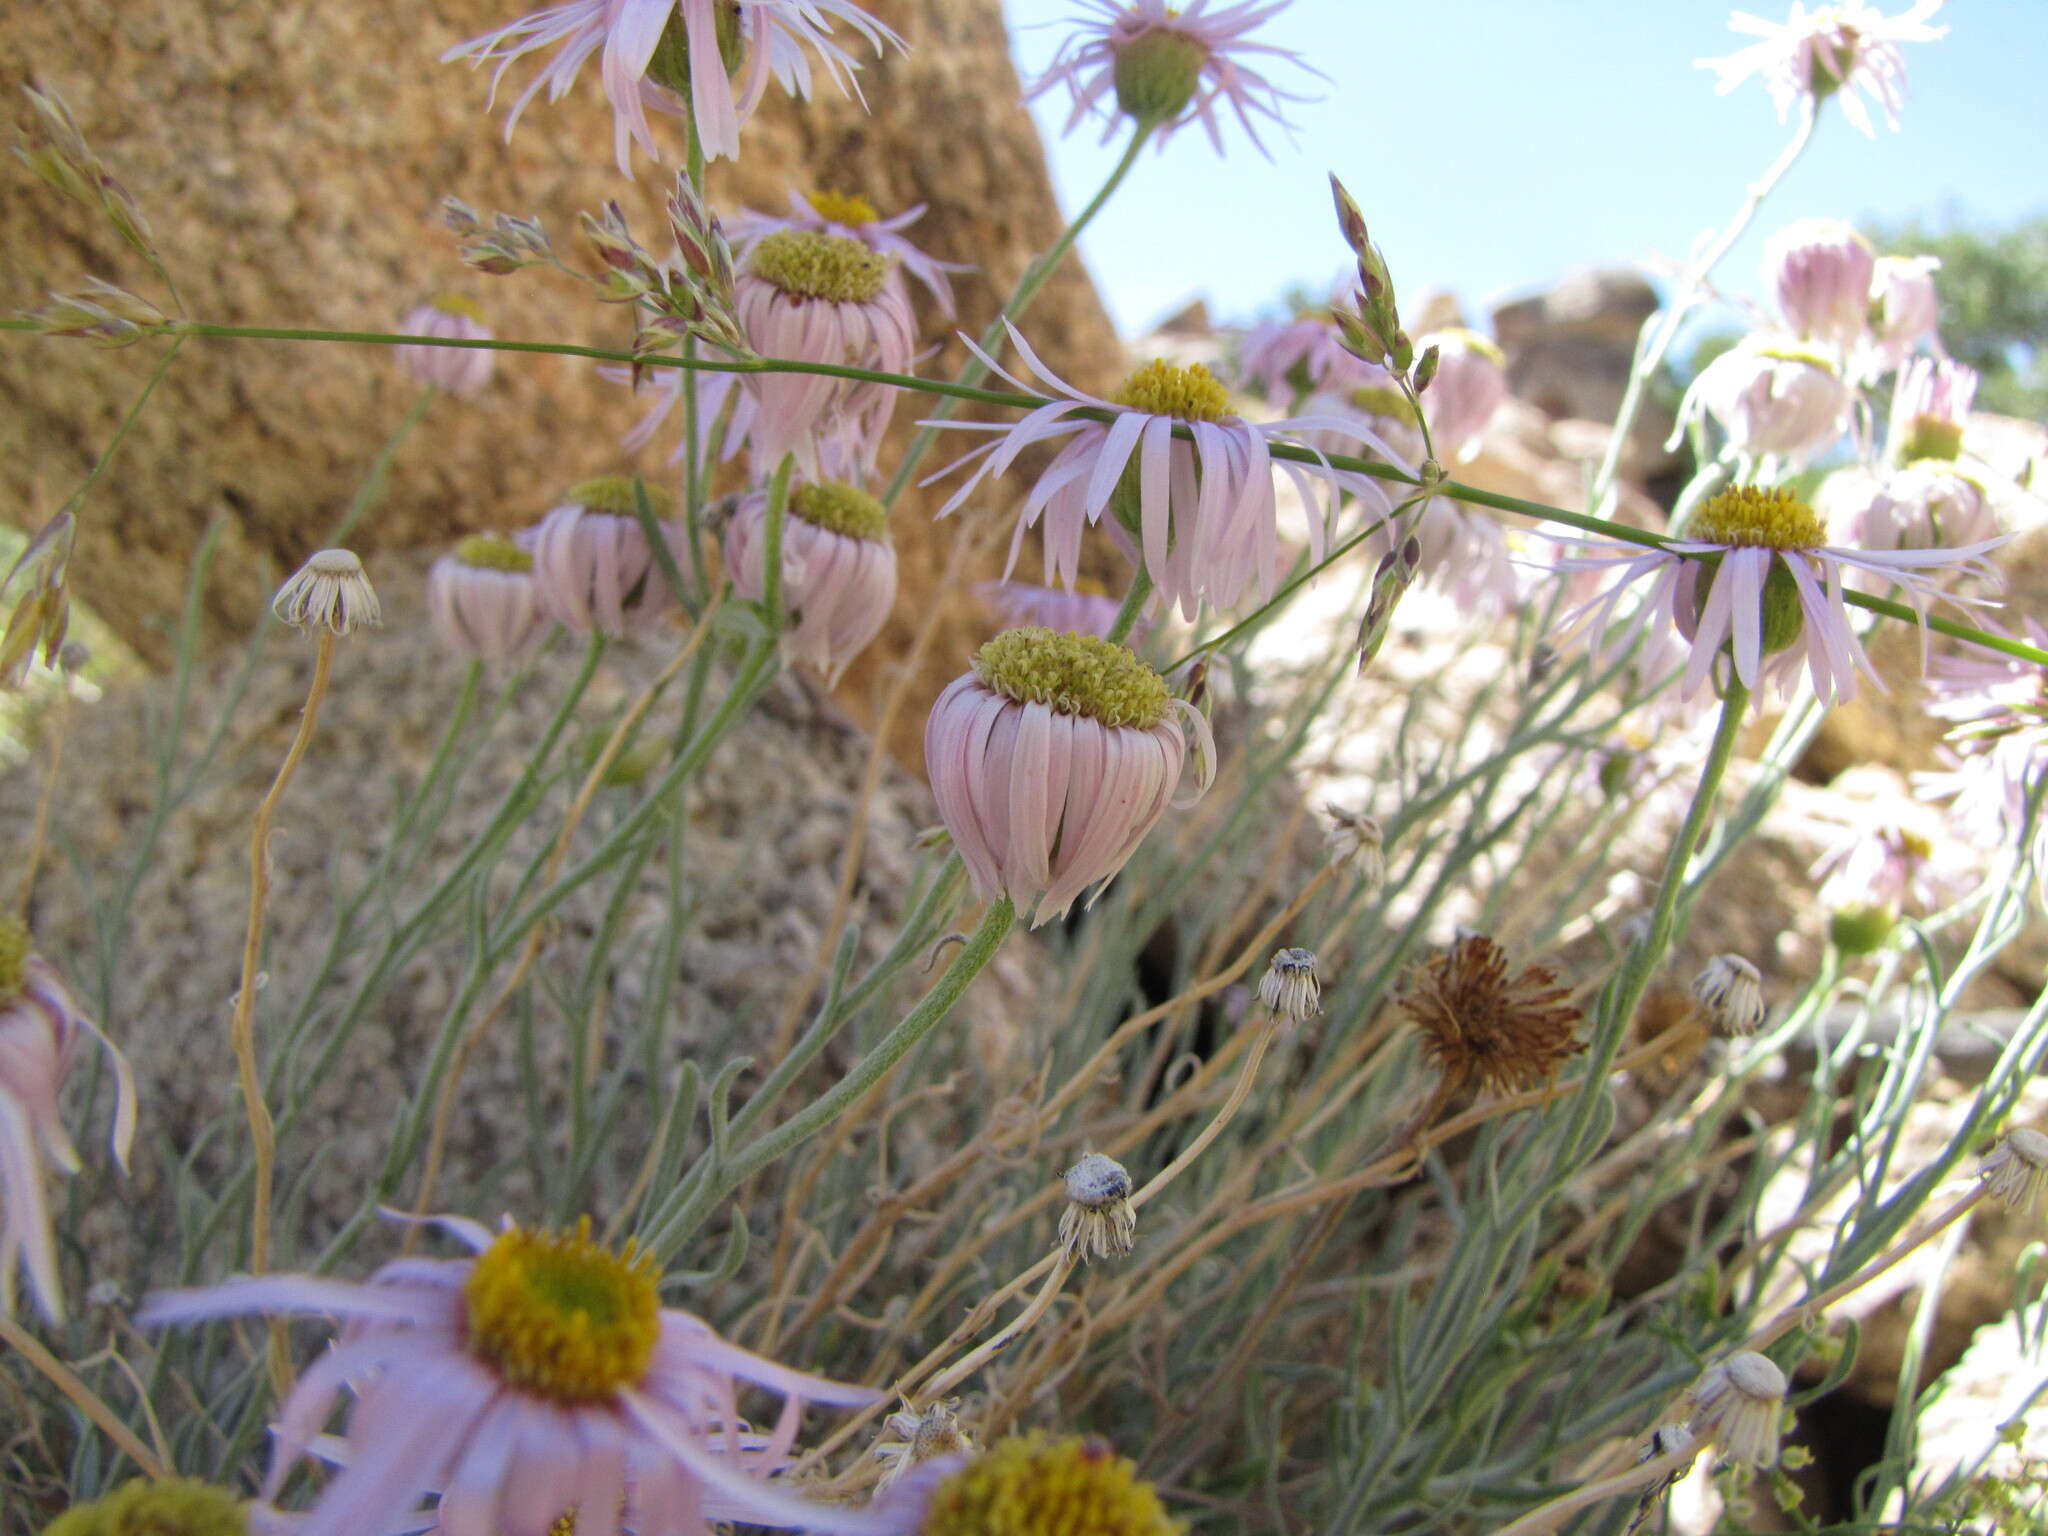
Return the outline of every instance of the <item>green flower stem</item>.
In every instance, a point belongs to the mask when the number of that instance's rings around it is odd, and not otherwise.
[[[180,352],[185,338],[181,335],[176,338],[159,360],[155,368],[85,478],[59,509],[59,515],[75,509],[105,472],[142,410]],[[8,328],[28,328],[25,324],[19,325],[0,321]]]
[[[1008,897],[997,897],[941,977],[912,1010],[833,1087],[780,1126],[749,1142],[704,1178],[685,1183],[685,1198],[651,1217],[642,1238],[644,1247],[665,1260],[695,1231],[715,1204],[756,1172],[784,1156],[841,1116],[878,1084],[946,1018],[976,976],[988,965],[1015,922],[1015,907]]]
[[[1113,643],[1125,644],[1153,589],[1153,583],[1147,568],[1140,563],[1120,607],[1105,638]]]
[[[730,360],[665,355],[635,359],[631,353],[565,344],[419,336],[389,333],[223,326],[193,324],[184,333],[219,338],[466,347],[662,367],[758,375],[798,373],[872,382],[924,393],[1024,410],[1044,405],[1043,397],[983,389],[876,370],[778,359]],[[1436,488],[1437,495],[1564,525],[1647,548],[1665,548],[1667,538],[1610,520],[1489,491],[1447,479]],[[1410,486],[1419,485],[1418,479],[1386,463],[1276,443],[1270,447],[1271,457],[1358,473]],[[1931,630],[2047,668],[2048,650],[1931,615],[1923,621]],[[1923,622],[1909,607],[1855,591],[1845,591],[1844,598],[1851,604],[1891,618]],[[0,319],[0,332],[34,330],[30,322]],[[1074,415],[1105,419],[1109,413],[1079,407]],[[1176,423],[1175,436],[1192,438],[1188,426]]]
[[[768,489],[765,511],[763,545],[763,587],[762,604],[768,615],[771,631],[778,635],[784,627],[782,554],[785,517],[794,465],[793,455],[785,454],[775,470]]]
[[[422,420],[438,391],[436,386],[426,385],[418,392],[408,410],[373,459],[346,511],[326,538],[330,546],[343,544],[361,521],[381,500],[391,466],[402,446]]]
[[[1007,323],[1020,317],[1084,231],[1122,183],[1158,124],[1139,124],[1121,158],[1096,194],[1051,246],[1028,267],[1011,296],[978,339],[982,352],[997,358],[1007,336]],[[885,507],[892,507],[907,488],[917,468],[937,439],[938,427],[926,423],[913,440],[880,499]],[[978,386],[991,370],[979,358],[970,356],[956,376],[957,385]],[[949,401],[933,411],[932,423],[948,420],[955,410]]]

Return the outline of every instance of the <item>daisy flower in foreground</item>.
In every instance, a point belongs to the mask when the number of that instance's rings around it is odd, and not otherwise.
[[[310,1453],[343,1388],[351,1394],[346,1466],[327,1485],[295,1536],[356,1536],[395,1529],[434,1494],[441,1531],[543,1536],[573,1508],[578,1536],[707,1536],[714,1521],[882,1534],[880,1517],[817,1506],[766,1479],[789,1458],[804,1402],[864,1406],[879,1394],[795,1372],[725,1342],[694,1316],[659,1304],[657,1273],[646,1255],[612,1253],[589,1239],[587,1222],[561,1234],[510,1227],[495,1235],[473,1221],[444,1219],[437,1224],[475,1252],[460,1260],[399,1259],[362,1284],[306,1275],[263,1276],[150,1296],[137,1318],[146,1327],[258,1314],[339,1317],[341,1339],[301,1375],[277,1422],[263,1498],[274,1499],[303,1455]],[[778,1421],[766,1436],[747,1430],[735,1402],[742,1383],[767,1388],[785,1399]]]
[[[1899,128],[1898,111],[1904,95],[1905,67],[1899,43],[1937,41],[1948,29],[1926,24],[1939,9],[1943,0],[1917,0],[1908,11],[1889,18],[1862,0],[1820,5],[1809,13],[1801,0],[1795,0],[1789,17],[1779,25],[1741,11],[1731,14],[1730,29],[1763,40],[1722,58],[1695,60],[1696,66],[1718,71],[1717,94],[1728,94],[1756,74],[1761,76],[1782,122],[1793,104],[1804,97],[1816,105],[1838,94],[1845,115],[1866,136],[1875,137],[1875,127],[1860,91],[1880,107],[1890,128]]]
[[[1685,534],[1655,548],[1602,541],[1564,541],[1591,552],[1560,563],[1566,568],[1616,571],[1614,583],[1571,617],[1569,630],[1592,629],[1596,652],[1625,645],[1652,623],[1683,636],[1691,650],[1680,692],[1688,698],[1722,675],[1725,656],[1740,682],[1755,693],[1766,678],[1788,693],[1803,666],[1820,701],[1833,704],[1854,697],[1858,672],[1878,681],[1850,623],[1842,592],[1847,573],[1866,572],[1897,587],[1901,599],[1923,615],[1941,576],[1962,571],[1996,583],[1996,574],[1983,558],[2002,538],[1948,548],[1878,551],[1829,546],[1819,514],[1788,491],[1745,486],[1721,492],[1700,506]],[[1651,586],[1632,616],[1614,623],[1623,596],[1646,578]]]
[[[1108,119],[1104,142],[1115,135],[1119,113],[1155,129],[1160,149],[1177,129],[1199,120],[1219,155],[1223,150],[1220,106],[1227,106],[1263,155],[1268,153],[1258,134],[1255,116],[1289,129],[1281,114],[1282,104],[1310,99],[1280,91],[1247,64],[1260,55],[1308,69],[1301,57],[1290,50],[1250,40],[1246,35],[1286,7],[1290,0],[1253,0],[1214,6],[1207,0],[1171,7],[1166,0],[1082,0],[1092,15],[1077,17],[1078,31],[1062,43],[1049,68],[1025,93],[1028,101],[1064,84],[1072,107],[1065,131],[1070,132],[1088,115],[1099,112]]]
[[[974,472],[940,511],[941,517],[961,506],[988,474],[1005,472],[1031,444],[1066,439],[1026,497],[1008,559],[1013,569],[1027,528],[1044,519],[1045,580],[1071,587],[1078,573],[1083,532],[1110,511],[1109,533],[1148,570],[1163,602],[1191,620],[1204,597],[1219,609],[1233,607],[1248,589],[1262,601],[1273,593],[1282,570],[1274,470],[1288,474],[1309,510],[1311,558],[1322,559],[1339,478],[1329,467],[1272,458],[1271,446],[1291,432],[1314,430],[1400,463],[1398,455],[1358,419],[1328,415],[1255,424],[1232,412],[1223,386],[1200,363],[1181,368],[1158,359],[1134,372],[1112,401],[1086,395],[1057,378],[1012,327],[1009,334],[1028,368],[1058,392],[1051,397],[1005,369],[969,341],[977,356],[1009,383],[1045,402],[1014,424],[944,421],[945,428],[1000,434],[941,473],[978,459]],[[1319,479],[1328,493],[1319,517],[1313,487]],[[1088,410],[1110,413],[1107,422],[1080,413]]]
[[[928,718],[924,739],[926,765],[937,807],[981,899],[1009,896],[1036,926],[1065,913],[1086,888],[1105,883],[1120,870],[1175,798],[1187,752],[1184,723],[1195,735],[1198,797],[1208,787],[1215,752],[1207,721],[1190,703],[1170,696],[1164,680],[1127,648],[1094,637],[1030,627],[1007,631],[981,647],[970,670],[942,691]]]
[[[810,51],[840,90],[859,99],[855,58],[834,40],[833,23],[843,23],[881,55],[887,46],[904,47],[903,39],[850,0],[566,0],[450,49],[441,61],[495,62],[491,98],[511,63],[531,52],[556,50],[507,113],[507,139],[524,109],[545,86],[551,103],[567,93],[589,56],[602,50],[601,79],[614,113],[616,159],[623,174],[631,175],[630,150],[636,142],[651,159],[660,158],[647,116],[648,108],[689,117],[708,160],[738,155],[740,126],[753,114],[772,78],[797,97],[809,97],[811,79]]]
[[[727,223],[738,257],[743,260],[763,238],[780,230],[802,230],[856,240],[892,263],[885,281],[901,285],[905,273],[924,286],[947,320],[956,314],[949,274],[973,271],[970,264],[943,262],[928,255],[899,233],[922,216],[928,207],[923,202],[885,220],[866,197],[828,192],[799,193],[793,190],[789,194],[791,213],[782,217],[744,209]]]
[[[91,1036],[108,1053],[116,1094],[112,1147],[124,1169],[135,1125],[135,1088],[125,1059],[86,1016],[55,969],[34,951],[25,925],[0,916],[0,1313],[13,1314],[18,1262],[43,1313],[55,1323],[64,1317],[57,1256],[44,1185],[44,1163],[74,1174],[81,1161],[59,1116],[58,1093],[85,1036]]]

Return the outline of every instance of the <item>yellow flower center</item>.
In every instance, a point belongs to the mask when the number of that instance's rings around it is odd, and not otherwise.
[[[445,313],[467,318],[480,324],[484,322],[485,316],[480,306],[466,296],[452,293],[444,293],[435,296],[429,301],[432,307]]]
[[[477,1259],[465,1287],[469,1348],[512,1385],[565,1403],[604,1399],[644,1377],[660,1333],[657,1275],[652,1258],[629,1247],[618,1256],[591,1241],[587,1217],[572,1232],[552,1233],[514,1228],[504,1233]]]
[[[749,262],[749,272],[794,297],[839,302],[869,303],[879,294],[889,267],[889,260],[855,239],[813,231],[781,230],[764,237],[755,248]]]
[[[850,227],[860,227],[877,221],[879,217],[877,210],[865,197],[857,194],[843,194],[822,190],[807,194],[806,200],[815,212],[826,221]]]
[[[657,518],[665,518],[673,512],[674,501],[671,493],[631,476],[602,476],[583,481],[571,487],[565,500],[590,510],[630,516],[637,513],[640,491],[644,490],[649,505]]]
[[[1132,726],[1147,729],[1158,724],[1167,713],[1168,695],[1164,679],[1126,647],[1092,636],[1028,626],[1003,632],[980,648],[972,665],[983,684],[1015,702],[1045,704],[1060,713],[1085,716],[1111,727]]]
[[[0,1000],[13,998],[21,992],[25,981],[26,961],[33,946],[27,926],[12,917],[0,916]]]
[[[1198,362],[1182,368],[1156,358],[1133,373],[1113,398],[1116,403],[1151,414],[1191,421],[1218,422],[1230,416],[1227,390],[1206,367]]]
[[[1432,339],[1440,345],[1447,342],[1485,357],[1499,366],[1505,367],[1505,355],[1491,339],[1466,327],[1455,326],[1445,328],[1434,335]]]
[[[797,486],[790,495],[789,510],[800,519],[821,528],[850,537],[880,542],[888,537],[888,512],[878,500],[853,486],[837,481],[821,481]]]
[[[1964,427],[1959,423],[1941,416],[1923,415],[1913,418],[1901,448],[1900,459],[1908,463],[1931,460],[1952,463],[1961,456],[1964,438]]]
[[[1775,342],[1755,347],[1754,355],[1779,361],[1801,363],[1832,375],[1836,372],[1833,361],[1822,352],[1785,342]]]
[[[1702,541],[1734,546],[1770,547],[1776,549],[1810,549],[1826,544],[1824,525],[1811,507],[1788,490],[1741,486],[1723,491],[1707,501],[1696,514],[1691,532]]]
[[[458,562],[469,567],[508,572],[530,572],[534,562],[530,553],[520,547],[511,539],[496,535],[475,535],[464,538],[456,545],[454,553]]]
[[[1934,850],[1931,841],[1924,835],[1901,827],[1897,832],[1899,843],[1902,851],[1907,857],[1921,861],[1926,861],[1932,857]]]
[[[1113,596],[1104,582],[1091,577],[1083,575],[1075,577],[1072,589],[1079,595],[1103,598]]]
[[[46,1527],[44,1536],[247,1536],[248,1522],[240,1501],[228,1491],[194,1478],[168,1478],[158,1481],[137,1478],[96,1500],[73,1506]]]
[[[1185,1528],[1167,1515],[1153,1487],[1137,1478],[1133,1465],[1100,1442],[1074,1437],[1050,1438],[1036,1432],[1006,1439],[937,1486],[920,1530],[920,1536],[1173,1536]]]

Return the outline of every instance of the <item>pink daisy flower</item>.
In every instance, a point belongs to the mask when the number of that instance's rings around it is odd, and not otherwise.
[[[979,649],[972,670],[945,688],[933,706],[925,731],[925,762],[938,809],[981,900],[1008,895],[1035,926],[1063,915],[1088,887],[1103,885],[1122,868],[1171,803],[1188,804],[1208,788],[1215,750],[1205,717],[1187,701],[1170,697],[1163,679],[1124,647],[1090,636],[1029,627],[1007,631]],[[1175,802],[1187,750],[1183,724],[1196,736],[1197,785],[1193,797]]]
[[[1929,459],[1901,467],[1875,470],[1856,468],[1835,472],[1822,483],[1814,501],[1836,543],[1872,549],[1925,549],[1996,540],[2001,532],[1994,508],[1982,485],[1950,463]]]
[[[1959,458],[1979,379],[1976,371],[1954,361],[1923,358],[1912,359],[1901,368],[1896,381],[1888,425],[1887,450],[1894,461],[1902,464],[1925,460],[1952,461]]]
[[[1667,446],[1676,448],[1704,412],[1723,428],[1730,448],[1745,466],[1767,459],[1789,466],[1799,466],[1838,441],[1847,429],[1854,396],[1831,355],[1787,339],[1753,335],[1711,361],[1693,381],[1681,402],[1677,424]]]
[[[782,534],[782,567],[784,600],[797,617],[784,639],[790,655],[823,673],[828,686],[835,685],[849,662],[872,641],[889,619],[897,591],[897,556],[889,538],[887,512],[878,500],[843,482],[827,480],[794,485],[786,505]],[[735,589],[743,596],[758,601],[764,590],[767,493],[760,491],[742,500],[725,529],[725,563]]]
[[[456,655],[500,666],[519,659],[537,643],[547,626],[533,574],[532,529],[517,540],[483,534],[462,540],[451,554],[436,560],[428,572],[427,597],[431,623],[444,644]]]
[[[1943,575],[1962,571],[1995,583],[1996,575],[1982,557],[2002,539],[1931,550],[1868,551],[1828,545],[1819,515],[1787,491],[1744,486],[1721,492],[1699,507],[1686,534],[1655,548],[1596,540],[1566,540],[1590,552],[1561,563],[1569,568],[1614,570],[1614,584],[1568,619],[1568,632],[1592,630],[1596,652],[1628,644],[1652,622],[1680,634],[1691,648],[1680,692],[1690,699],[1729,668],[1762,707],[1760,684],[1768,680],[1788,695],[1803,669],[1820,701],[1833,704],[1854,697],[1859,672],[1878,682],[1850,622],[1842,591],[1847,573],[1865,571],[1895,586],[1903,600],[1923,615]],[[1639,580],[1651,585],[1633,615],[1615,624],[1620,603]]]
[[[1828,910],[1873,907],[1895,915],[1912,912],[1924,915],[1939,911],[1963,897],[1981,881],[1982,873],[1966,855],[1943,840],[1935,827],[1864,818],[1841,827],[1832,842],[1812,866],[1810,874],[1822,882],[1816,898]]]
[[[954,318],[955,302],[949,275],[974,270],[970,264],[943,262],[928,255],[899,233],[924,215],[928,205],[921,203],[885,220],[865,197],[824,192],[804,193],[789,192],[791,214],[780,217],[745,209],[727,223],[739,257],[743,260],[764,237],[782,230],[802,230],[856,240],[891,263],[885,282],[901,284],[905,275],[915,278],[929,293],[946,319]]]
[[[915,329],[903,287],[886,281],[893,262],[856,239],[794,228],[765,235],[755,243],[736,281],[736,308],[749,344],[760,356],[905,373],[915,352]],[[889,386],[808,373],[747,374],[740,385],[754,409],[727,426],[727,449],[744,436],[758,476],[764,478],[791,452],[806,479],[829,478],[844,472],[871,473],[896,394]]]
[[[1901,366],[1923,339],[1941,352],[1938,333],[1939,307],[1938,291],[1933,274],[1941,266],[1938,257],[1878,257],[1874,268],[1870,297],[1873,332],[1870,344],[1876,363],[1867,370],[1873,374]]]
[[[1238,354],[1238,376],[1241,386],[1253,390],[1269,401],[1288,403],[1312,393],[1344,394],[1361,387],[1388,384],[1391,378],[1380,366],[1368,363],[1346,348],[1341,332],[1326,311],[1305,313],[1289,321],[1273,321],[1256,326],[1245,335]]]
[[[64,1306],[44,1179],[45,1162],[66,1173],[77,1173],[81,1161],[59,1115],[58,1093],[88,1035],[106,1051],[115,1084],[114,1155],[124,1170],[135,1127],[135,1088],[126,1060],[85,1014],[56,970],[32,949],[27,928],[11,918],[0,918],[0,1311],[14,1312],[17,1265],[44,1314],[52,1323],[63,1321]]]
[[[337,1344],[301,1375],[276,1424],[263,1498],[273,1501],[347,1389],[352,1399],[342,1468],[296,1528],[298,1536],[362,1536],[412,1524],[422,1503],[435,1495],[434,1521],[450,1536],[543,1536],[572,1509],[579,1536],[708,1536],[715,1521],[885,1534],[879,1517],[817,1506],[765,1478],[789,1459],[804,1402],[864,1406],[878,1394],[786,1369],[719,1339],[700,1319],[659,1305],[657,1275],[645,1255],[611,1253],[590,1240],[587,1221],[574,1231],[551,1233],[509,1227],[495,1236],[475,1222],[445,1218],[436,1223],[476,1253],[461,1260],[399,1259],[362,1284],[300,1274],[234,1279],[206,1289],[157,1293],[137,1313],[144,1327],[258,1314],[336,1316],[344,1322]],[[746,1429],[735,1400],[742,1383],[776,1391],[785,1401],[774,1430],[763,1437]]]
[[[488,383],[494,371],[494,354],[491,350],[409,345],[394,348],[400,362],[422,384],[433,385],[459,396],[473,395]],[[406,334],[474,340],[491,340],[494,334],[483,322],[482,310],[470,300],[458,295],[442,295],[409,311],[400,324]]]
[[[1255,424],[1232,412],[1223,386],[1200,363],[1178,368],[1158,359],[1134,372],[1112,401],[1081,393],[1052,373],[1013,327],[1009,333],[1027,368],[1057,392],[1049,396],[968,343],[987,366],[1017,388],[1045,402],[1014,424],[944,421],[945,428],[998,434],[942,472],[979,460],[971,475],[940,512],[941,517],[961,506],[988,474],[1005,472],[1033,443],[1066,440],[1027,495],[1004,573],[1015,566],[1027,529],[1044,521],[1045,579],[1071,588],[1078,574],[1082,535],[1110,509],[1109,536],[1144,565],[1164,603],[1192,620],[1202,600],[1229,609],[1249,590],[1263,601],[1277,587],[1281,566],[1274,470],[1287,474],[1308,508],[1312,559],[1322,559],[1338,485],[1361,477],[1341,477],[1326,467],[1273,458],[1270,447],[1295,432],[1314,431],[1398,462],[1393,450],[1357,418],[1329,415]],[[1321,516],[1316,514],[1318,480],[1325,487]],[[1108,413],[1107,422],[1081,412]]]
[[[1462,460],[1471,458],[1478,449],[1483,432],[1508,394],[1505,360],[1498,347],[1486,338],[1465,328],[1450,328],[1423,336],[1413,344],[1418,356],[1434,345],[1438,350],[1439,362],[1436,376],[1422,396],[1423,409],[1437,454]]]
[[[1820,5],[1809,13],[1801,0],[1794,0],[1789,18],[1778,25],[1741,11],[1732,14],[1730,29],[1763,40],[1723,58],[1696,60],[1696,65],[1718,72],[1717,93],[1728,94],[1753,76],[1761,76],[1782,122],[1794,103],[1806,98],[1815,104],[1838,95],[1845,115],[1864,135],[1874,137],[1875,129],[1863,94],[1881,109],[1888,125],[1896,131],[1904,92],[1905,66],[1899,43],[1937,41],[1948,29],[1926,24],[1943,0],[1916,0],[1908,11],[1889,18],[1862,0]]]
[[[1296,52],[1251,40],[1247,35],[1284,8],[1290,0],[1255,0],[1211,6],[1210,0],[1170,7],[1165,0],[1082,0],[1092,15],[1077,16],[1078,31],[1062,43],[1049,68],[1026,92],[1027,102],[1063,84],[1071,104],[1066,133],[1097,112],[1107,119],[1104,142],[1115,135],[1119,113],[1156,128],[1156,142],[1161,149],[1175,130],[1199,120],[1218,154],[1222,153],[1222,106],[1230,109],[1260,152],[1269,156],[1253,119],[1263,117],[1287,130],[1282,105],[1310,99],[1280,91],[1248,64],[1261,56],[1309,69]]]
[[[528,534],[536,598],[542,615],[580,635],[598,632],[615,637],[648,633],[675,608],[675,597],[659,568],[636,511],[637,490],[629,477],[602,477],[581,483]],[[646,487],[656,516],[666,516],[672,501],[664,491]]]
[[[1868,242],[1850,225],[1835,219],[1802,219],[1782,229],[1767,243],[1763,271],[1780,313],[1794,335],[1819,341],[1846,355],[1862,341],[1867,331],[1876,258]]]
[[[1082,577],[1073,591],[1007,580],[981,582],[974,592],[996,614],[1005,627],[1036,627],[1106,638],[1120,610],[1120,601]],[[1149,625],[1142,615],[1131,631],[1131,644],[1136,645]]]
[[[652,159],[660,158],[647,116],[648,108],[681,116],[687,91],[692,127],[708,159],[737,157],[740,127],[759,106],[771,77],[798,98],[810,95],[812,54],[841,91],[859,100],[854,57],[834,41],[833,24],[842,22],[881,55],[887,46],[905,47],[901,38],[850,0],[566,0],[448,50],[441,61],[495,62],[491,99],[511,63],[531,52],[555,50],[507,113],[507,139],[527,105],[545,86],[551,103],[567,93],[589,56],[602,50],[601,79],[614,113],[616,159],[622,173],[631,175],[630,150],[635,143]]]
[[[2010,846],[2026,829],[2029,805],[2048,770],[2048,671],[2024,660],[1974,649],[1960,654],[1936,656],[1928,665],[1929,712],[1953,723],[1946,742],[1953,766],[1944,772],[1915,775],[1916,785],[1930,798],[1951,800],[1959,829],[1982,848],[1997,849]],[[2033,855],[2044,889],[2048,892],[2048,812],[2035,823]],[[2027,642],[2048,649],[2048,628],[2029,616],[2024,625]]]

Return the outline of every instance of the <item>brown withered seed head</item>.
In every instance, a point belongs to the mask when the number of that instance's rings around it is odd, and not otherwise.
[[[1576,1035],[1582,1016],[1550,968],[1532,964],[1510,979],[1505,953],[1485,935],[1466,934],[1421,966],[1400,1006],[1422,1033],[1424,1051],[1447,1083],[1476,1083],[1499,1093],[1536,1088],[1550,1081],[1568,1059],[1585,1048]]]

